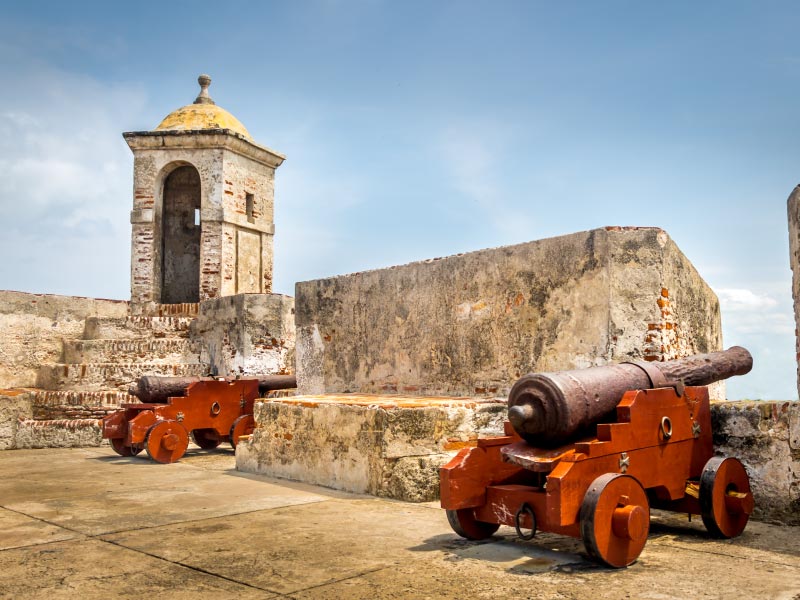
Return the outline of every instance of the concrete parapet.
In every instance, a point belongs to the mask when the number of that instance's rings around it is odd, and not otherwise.
[[[525,373],[580,368],[633,359],[658,361],[722,349],[720,315],[717,297],[665,232],[656,228],[605,228],[537,241],[332,278],[296,284],[297,370],[299,391],[304,394],[337,393],[406,393],[418,395],[505,396],[513,382]],[[724,398],[722,383],[712,387],[712,397]]]
[[[294,322],[294,301],[292,297],[276,294],[238,294],[201,302],[198,317],[191,327],[191,338],[200,349],[200,362],[210,365],[213,373],[220,376],[232,376],[250,374],[277,374],[294,372],[295,327]]]
[[[749,475],[756,502],[755,517],[767,521],[795,525],[800,524],[800,401],[731,401],[715,403],[711,405],[715,448],[719,453],[737,458],[743,462]]]
[[[255,413],[257,427],[250,439],[237,445],[236,462],[238,470],[286,478],[354,492],[366,493],[410,501],[429,501],[438,497],[438,469],[460,449],[474,443],[478,436],[501,435],[506,409],[504,400],[480,398],[425,398],[404,396],[354,395],[326,395],[285,398],[257,403]]]

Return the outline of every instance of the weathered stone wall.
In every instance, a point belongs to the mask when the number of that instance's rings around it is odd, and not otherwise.
[[[291,297],[275,294],[239,294],[201,302],[198,317],[191,325],[191,336],[196,346],[200,348],[200,362],[210,365],[212,373],[221,376],[234,376],[244,374],[278,374],[294,372],[295,329],[294,318],[294,301]]]
[[[711,404],[715,448],[720,454],[737,458],[743,462],[750,478],[756,503],[754,516],[762,520],[795,525],[800,524],[800,401],[734,401]]]
[[[796,339],[797,377],[798,392],[800,393],[800,184],[791,193],[787,202],[790,254],[790,267],[792,271],[792,289],[796,328]]]
[[[192,165],[200,175],[200,248],[199,299],[203,300],[245,292],[271,293],[272,263],[274,170],[283,160],[282,156],[241,136],[226,130],[209,130],[201,133],[185,131],[136,132],[123,134],[134,153],[134,200],[131,215],[132,231],[131,300],[134,313],[149,312],[154,304],[162,303],[162,231],[165,178],[179,166]],[[247,210],[247,195],[252,196],[252,211]]]
[[[452,458],[458,450],[482,437],[502,434],[506,410],[505,402],[487,399],[421,398],[390,396],[326,396],[287,398],[257,403],[254,415],[258,426],[250,439],[239,443],[236,452],[237,470],[291,479],[359,493],[367,493],[414,502],[435,500],[439,492],[438,469]]]
[[[5,291],[0,291],[0,388],[31,387],[35,385],[41,364],[62,363],[63,341],[80,339],[84,332],[84,321],[88,317],[124,318],[128,312],[128,303],[123,301]]]
[[[720,314],[716,296],[665,232],[656,228],[605,228],[521,244],[338,277],[296,284],[297,370],[301,394],[349,392],[398,392],[424,395],[505,396],[515,380],[527,372],[579,368],[631,359],[666,360],[690,354],[722,349]],[[712,391],[713,397],[722,397],[721,386]]]

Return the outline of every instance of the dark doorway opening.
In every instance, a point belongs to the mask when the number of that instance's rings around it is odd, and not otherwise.
[[[162,284],[161,303],[167,304],[199,302],[200,248],[202,225],[199,218],[201,198],[201,190],[199,173],[193,166],[182,166],[170,173],[164,182],[162,221]]]

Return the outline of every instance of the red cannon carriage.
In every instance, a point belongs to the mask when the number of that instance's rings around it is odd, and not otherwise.
[[[515,527],[519,536],[530,540],[538,530],[582,538],[590,557],[611,567],[626,567],[635,561],[645,546],[649,532],[650,507],[700,515],[708,531],[716,537],[732,538],[742,532],[755,505],[745,469],[737,459],[714,456],[708,392],[706,387],[683,387],[683,382],[699,385],[749,371],[753,360],[743,347],[665,363],[629,363],[576,371],[524,376],[511,390],[505,436],[478,440],[477,447],[465,449],[441,469],[441,504],[454,531],[467,539],[487,539],[503,524]],[[595,435],[585,436],[589,419],[594,420]],[[611,415],[605,413],[604,403],[615,408]]]
[[[108,439],[115,452],[123,456],[133,456],[145,450],[150,458],[160,463],[170,463],[179,460],[187,450],[190,434],[198,446],[204,449],[213,449],[223,442],[229,442],[234,449],[240,438],[251,433],[254,427],[253,406],[265,387],[275,389],[295,386],[295,376],[270,376],[272,377],[246,379],[200,378],[192,379],[143,377],[131,392],[146,402],[123,404],[121,409],[104,418],[102,428],[103,439]],[[172,395],[183,392],[182,396]]]

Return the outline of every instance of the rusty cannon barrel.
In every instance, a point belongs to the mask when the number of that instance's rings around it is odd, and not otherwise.
[[[532,446],[552,447],[567,443],[590,426],[606,419],[615,408],[626,391],[664,387],[674,384],[702,386],[734,376],[748,373],[752,367],[752,357],[746,348],[735,346],[727,350],[658,363],[639,361],[614,364],[577,370],[525,375],[516,382],[510,392],[508,403],[508,418],[517,433]]]
[[[205,380],[214,380],[214,377],[177,377],[141,376],[135,385],[128,389],[129,393],[145,403],[166,403],[169,397],[177,397],[184,396],[189,385],[195,382]],[[268,391],[293,388],[297,385],[296,375],[249,375],[242,378],[259,380],[259,390],[262,394]]]

